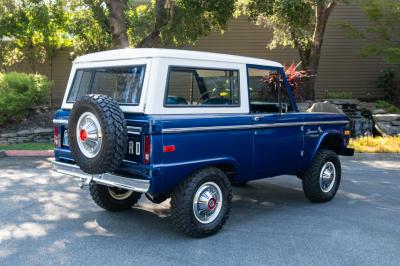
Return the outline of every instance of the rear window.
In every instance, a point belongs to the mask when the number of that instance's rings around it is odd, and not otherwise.
[[[82,96],[89,94],[103,94],[111,97],[119,103],[121,104],[138,105],[140,100],[145,72],[145,65],[140,65],[136,66],[112,67],[89,69],[77,69],[71,88],[67,101],[69,103],[73,103]]]
[[[210,106],[239,106],[240,104],[238,70],[213,69],[182,67],[170,67],[169,70],[167,84],[167,93],[165,101],[165,106],[193,106],[197,107]]]

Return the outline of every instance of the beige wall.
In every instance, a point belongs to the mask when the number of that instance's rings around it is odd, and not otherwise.
[[[351,92],[354,98],[378,98],[382,96],[382,91],[376,88],[374,83],[380,71],[386,67],[379,58],[361,58],[359,54],[363,45],[363,40],[355,40],[346,38],[340,28],[340,24],[345,21],[349,21],[358,28],[367,28],[368,20],[362,13],[358,4],[349,4],[336,7],[329,21],[325,36],[317,82],[316,98],[323,98],[327,91],[346,92]],[[299,61],[297,51],[293,49],[280,49],[268,50],[266,46],[272,36],[271,31],[260,26],[252,25],[245,17],[231,20],[224,34],[214,33],[200,39],[195,46],[186,48],[188,49],[227,53],[268,59],[277,61],[288,65]],[[51,70],[50,64],[36,66],[37,71],[46,75],[53,79],[55,84],[52,94],[53,103],[57,105],[61,102],[66,85],[71,65],[69,57],[69,51],[64,50],[57,53],[53,61],[53,69]],[[12,68],[21,71],[29,71],[29,65],[21,64]]]

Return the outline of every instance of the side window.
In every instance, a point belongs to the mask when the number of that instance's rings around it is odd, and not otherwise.
[[[240,102],[239,85],[239,74],[237,70],[229,70],[177,67],[170,67],[169,70],[167,83],[165,105],[168,106],[218,106],[220,105],[239,106]]]
[[[78,70],[75,75],[75,77],[73,83],[67,102],[74,102],[81,97],[89,93],[89,87],[91,79],[92,71],[90,70]]]
[[[279,71],[275,70],[252,68],[248,68],[248,75],[250,104],[250,108],[252,113],[279,113],[292,112],[293,110],[287,91],[282,78]]]

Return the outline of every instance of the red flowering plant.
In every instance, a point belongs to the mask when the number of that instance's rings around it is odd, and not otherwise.
[[[304,99],[303,94],[301,89],[302,83],[302,78],[305,77],[305,71],[300,70],[302,71],[297,70],[297,69],[300,64],[300,63],[296,65],[293,63],[288,67],[285,65],[283,65],[284,71],[288,82],[291,87],[296,100],[300,101]],[[270,85],[272,90],[276,89],[275,83],[278,77],[279,77],[279,82],[283,83],[282,77],[276,72],[271,72],[270,74],[263,77],[263,82]]]

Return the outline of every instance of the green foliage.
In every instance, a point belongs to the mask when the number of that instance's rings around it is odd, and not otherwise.
[[[75,56],[87,53],[96,52],[106,50],[111,47],[111,35],[109,31],[108,20],[108,12],[103,1],[95,0],[87,1],[72,0],[70,7],[70,19],[68,23],[67,28],[72,38]]]
[[[112,39],[109,21],[109,12],[105,0],[10,0],[0,0],[0,69],[22,61],[26,59],[31,62],[33,72],[35,62],[42,63],[53,55],[56,50],[66,47],[73,47],[75,55],[111,49]],[[194,43],[200,37],[212,31],[222,31],[235,10],[235,0],[222,0],[218,1],[204,0],[167,0],[165,6],[167,13],[167,23],[163,24],[160,30],[161,43],[166,46],[181,46]],[[155,30],[156,12],[156,0],[147,2],[143,1],[126,0],[125,19],[130,45],[134,47]]]
[[[400,108],[399,108],[392,104],[386,101],[380,100],[376,102],[375,107],[380,109],[384,109],[386,112],[391,113],[400,113]]]
[[[10,0],[4,0],[0,5],[0,42],[1,50],[0,57],[3,67],[8,66],[26,59],[32,62],[37,62],[42,63],[48,58],[54,55],[54,52],[58,49],[71,46],[70,39],[65,29],[65,24],[68,20],[68,15],[65,11],[68,1],[64,0],[54,0],[50,1],[40,0],[33,1],[23,0],[16,1]]]
[[[390,102],[396,104],[400,104],[400,78],[399,73],[392,70],[387,69],[382,71],[381,75],[378,77],[377,82],[377,87],[383,89],[384,95],[385,95],[385,99]]]
[[[45,103],[47,100],[48,92],[52,84],[45,76],[37,74],[30,74],[14,72],[4,74],[0,74],[0,125],[8,121],[18,121],[26,117],[32,107]]]
[[[360,38],[365,39],[367,44],[364,47],[361,53],[364,56],[381,56],[387,63],[396,64],[400,64],[400,46],[399,42],[400,34],[400,0],[361,0],[361,8],[372,24],[365,29],[358,29],[348,23],[344,23],[342,27],[347,36],[354,38]]]
[[[327,92],[326,97],[328,99],[352,99],[353,97],[352,98],[352,93],[350,92],[334,92],[330,91],[332,92]]]
[[[166,8],[168,13],[166,25],[163,25],[160,32],[162,44],[166,46],[182,46],[188,44],[194,44],[198,38],[207,34],[212,31],[222,31],[231,17],[235,10],[235,0],[223,0],[217,1],[205,0],[201,1],[195,0],[180,0],[178,1],[165,1],[168,5]],[[98,40],[100,37],[105,39],[97,47],[93,45],[81,50],[95,51],[104,50],[104,46],[109,48],[111,44],[111,37],[109,32],[107,19],[108,11],[104,1],[87,1],[80,23],[74,21],[73,25],[79,25],[79,30],[85,32],[85,34],[76,34],[78,31],[73,31],[78,40],[88,38],[84,36],[92,36],[88,39]],[[154,30],[155,26],[155,12],[156,1],[154,0],[147,4],[139,4],[132,0],[128,0],[125,15],[127,30],[130,46],[136,47],[140,42]],[[91,30],[95,24],[95,31]],[[86,41],[81,44],[87,44]]]
[[[151,33],[151,32],[154,27],[154,13],[155,1],[153,1],[149,4],[144,4],[138,5],[133,2],[135,1],[129,1],[127,9],[125,13],[126,17],[127,28],[127,32],[130,44],[134,47],[144,39],[147,35]]]
[[[278,46],[287,46],[294,47],[296,42],[305,50],[310,48],[312,41],[315,24],[315,1],[305,0],[300,1],[286,0],[282,1],[278,0],[265,1],[261,0],[240,0],[239,8],[241,8],[243,13],[247,15],[258,24],[270,27],[273,31],[273,37],[268,46],[271,49],[276,48]]]
[[[235,0],[221,0],[217,1],[205,0],[201,1],[197,0],[180,0],[175,2],[175,5],[171,7],[171,17],[169,23],[161,30],[162,39],[164,43],[180,46],[187,44],[194,44],[198,38],[207,34],[212,31],[222,31],[235,10]]]

